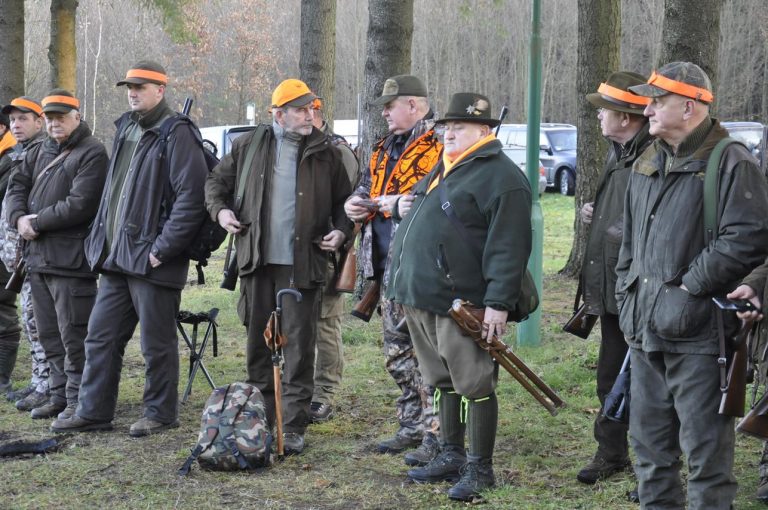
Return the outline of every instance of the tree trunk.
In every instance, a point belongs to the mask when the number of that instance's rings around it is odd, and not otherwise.
[[[327,122],[332,126],[334,109],[335,76],[336,0],[301,0],[301,34],[299,67],[301,80],[305,82],[315,94],[323,98],[323,114]]]
[[[714,86],[717,81],[718,49],[720,34],[720,14],[723,0],[664,0],[664,19],[662,31],[662,46],[657,68],[667,63],[675,61],[687,61],[699,65],[709,76]]]
[[[51,0],[51,24],[50,43],[48,55],[51,66],[51,88],[60,87],[76,94],[76,10],[79,3],[75,0]]]
[[[363,126],[360,146],[362,151],[360,160],[365,163],[370,157],[371,145],[386,133],[386,124],[381,116],[381,107],[370,104],[373,100],[380,96],[385,80],[394,75],[407,74],[411,72],[411,45],[413,30],[413,0],[369,0],[369,23],[367,32],[366,53],[362,98]]]
[[[24,0],[0,0],[0,33],[3,39],[3,49],[0,53],[0,101],[8,101],[24,94]]]
[[[577,61],[577,97],[578,111],[577,124],[578,140],[577,179],[574,205],[575,211],[573,244],[568,262],[560,272],[574,277],[580,273],[588,234],[587,225],[580,221],[579,211],[584,203],[593,201],[608,145],[602,136],[595,109],[585,98],[586,94],[596,91],[600,83],[606,80],[609,75],[619,69],[621,26],[620,0],[578,0],[578,38]]]

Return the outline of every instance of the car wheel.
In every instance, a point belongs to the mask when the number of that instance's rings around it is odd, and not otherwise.
[[[567,169],[563,169],[559,174],[559,179],[558,186],[561,194],[568,196],[574,195],[575,189],[575,179],[572,173]]]

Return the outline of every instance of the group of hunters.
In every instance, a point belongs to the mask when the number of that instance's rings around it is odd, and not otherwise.
[[[191,122],[178,122],[164,139],[160,126],[177,115],[166,102],[167,73],[158,62],[140,61],[116,85],[126,87],[130,110],[118,119],[111,157],[80,116],[80,101],[65,89],[54,89],[40,101],[23,95],[2,108],[0,119],[0,186],[2,202],[0,283],[5,284],[21,260],[28,270],[21,293],[22,319],[33,360],[31,384],[13,392],[10,379],[21,338],[15,292],[0,289],[0,390],[34,419],[53,419],[52,432],[112,430],[125,349],[138,323],[145,370],[142,416],[128,430],[136,438],[177,427],[179,366],[176,320],[190,262],[185,249],[207,214],[234,237],[241,290],[236,312],[246,329],[246,379],[263,393],[269,426],[275,425],[275,396],[271,353],[262,335],[280,289],[299,289],[304,299],[283,302],[284,366],[281,385],[285,454],[301,454],[308,423],[330,420],[342,373],[341,323],[342,299],[329,283],[338,269],[331,256],[358,237],[357,264],[361,284],[377,283],[386,367],[402,392],[396,400],[397,433],[376,445],[380,453],[405,454],[408,478],[419,483],[451,482],[448,497],[469,502],[496,482],[492,465],[498,418],[498,364],[447,315],[454,298],[463,298],[483,308],[482,339],[502,337],[524,293],[523,281],[531,248],[531,190],[527,178],[502,151],[489,99],[478,93],[454,93],[443,117],[432,112],[424,83],[413,75],[389,77],[373,104],[381,107],[389,133],[374,145],[367,168],[322,119],[322,101],[299,79],[286,79],[273,90],[271,101],[272,122],[241,136],[212,172],[208,172],[199,135]],[[632,401],[628,426],[598,415],[593,426],[598,450],[576,477],[587,485],[633,467],[639,486],[630,496],[650,508],[731,508],[737,485],[733,475],[734,419],[719,414],[718,323],[711,296],[750,299],[759,311],[768,309],[768,186],[754,158],[739,144],[728,145],[717,172],[717,233],[706,238],[703,215],[704,173],[711,151],[728,133],[709,113],[714,97],[708,75],[694,63],[672,62],[647,77],[631,72],[615,72],[585,99],[597,108],[602,134],[611,142],[594,201],[582,206],[581,221],[590,225],[580,284],[587,313],[600,318],[601,337],[596,390],[602,405],[630,351]],[[763,313],[722,314],[722,327],[733,337],[742,320],[762,321]],[[758,497],[768,501],[768,452],[761,461]],[[687,462],[687,496],[681,481],[682,454]]]

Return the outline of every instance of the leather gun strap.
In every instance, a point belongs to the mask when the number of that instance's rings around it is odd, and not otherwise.
[[[47,171],[53,167],[58,163],[64,160],[72,151],[72,149],[67,149],[63,151],[53,160],[36,176],[35,180],[40,179]]]
[[[575,313],[579,310],[582,293],[582,281],[580,276],[578,284],[574,303],[573,312]]]

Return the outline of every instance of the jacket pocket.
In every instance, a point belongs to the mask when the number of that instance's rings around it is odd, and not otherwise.
[[[71,324],[75,326],[82,326],[88,324],[89,318],[94,305],[97,292],[96,282],[94,280],[92,287],[76,287],[70,289],[69,312],[69,319]]]
[[[674,284],[664,283],[660,288],[656,297],[651,314],[649,327],[662,338],[671,340],[697,337],[704,329],[709,327],[711,315],[710,299],[694,296]]]
[[[47,234],[40,242],[40,248],[46,267],[72,270],[76,270],[80,269],[84,262],[84,235],[80,235],[64,236]]]
[[[622,283],[616,287],[616,294],[624,296],[619,305],[619,326],[625,336],[630,339],[634,338],[636,334],[635,315],[635,311],[637,299],[636,284],[639,276],[628,276]]]

